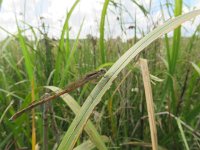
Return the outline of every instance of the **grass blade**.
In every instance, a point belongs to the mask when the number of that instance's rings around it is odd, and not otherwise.
[[[178,117],[176,120],[181,134],[183,141],[185,145],[186,150],[190,150],[185,136],[181,123]]]
[[[93,142],[98,149],[105,150],[107,149],[104,143],[104,139],[103,141],[102,139],[95,127],[90,120],[89,120],[85,127],[85,130],[89,136],[91,141]],[[75,114],[78,114],[81,107],[79,105],[69,94],[65,94],[61,96],[60,96],[64,101],[70,108]],[[49,86],[45,87],[57,93],[58,92],[60,91],[58,90],[62,90],[56,87],[52,86]]]
[[[25,65],[26,69],[29,79],[31,87],[31,89],[32,103],[35,99],[34,88],[35,88],[34,77],[34,73],[33,69],[34,71],[33,63],[31,61],[31,55],[28,50],[24,37],[22,35],[21,28],[20,30],[17,20],[16,23],[17,21],[18,35],[20,46],[21,46],[25,61]],[[36,135],[35,118],[35,112],[33,108],[32,113],[32,150],[35,150],[36,142]]]
[[[65,86],[63,85],[67,83],[66,82],[65,80],[68,76],[67,75],[69,71],[70,65],[72,63],[74,56],[75,52],[76,52],[79,40],[80,33],[81,33],[84,21],[84,18],[83,20],[80,27],[79,31],[74,44],[73,43],[73,47],[70,53],[69,54],[67,61],[66,66],[64,70],[64,72],[61,79],[60,84],[61,86]]]
[[[146,101],[148,113],[149,122],[151,135],[152,144],[152,148],[153,150],[157,150],[158,148],[157,132],[155,120],[154,113],[154,107],[152,91],[151,84],[150,75],[148,67],[147,60],[145,59],[140,59],[141,73],[142,71],[143,82],[145,91]]]
[[[10,103],[6,108],[2,114],[0,118],[0,126],[5,115],[11,106],[13,105],[14,101],[11,101]]]
[[[200,75],[200,67],[194,63],[192,61],[191,63],[192,65],[198,74]]]
[[[55,68],[54,83],[57,84],[58,80],[59,82],[60,72],[62,72],[62,64],[66,64],[65,63],[67,60],[69,56],[69,28],[68,24],[69,26],[69,20],[75,8],[80,1],[81,0],[76,0],[73,5],[69,12],[67,14],[64,25],[62,31],[60,39],[59,44],[57,55],[56,61]],[[64,45],[65,39],[65,34],[67,33],[66,47],[66,51],[64,51],[65,47]],[[66,57],[63,57],[64,56]]]
[[[102,62],[103,65],[106,61],[105,49],[104,42],[104,33],[105,19],[106,14],[108,6],[110,0],[105,0],[101,15],[100,28],[100,49]]]
[[[90,141],[92,140],[88,140],[86,141],[80,145],[73,149],[74,150],[91,150],[95,148],[95,145]],[[104,136],[100,137],[102,138],[104,142],[109,142],[109,141],[108,137]]]

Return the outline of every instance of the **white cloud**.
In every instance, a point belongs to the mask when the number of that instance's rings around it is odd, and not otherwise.
[[[35,27],[41,26],[41,22],[40,17],[44,17],[43,22],[50,27],[48,31],[50,37],[59,37],[66,15],[67,11],[69,11],[75,1],[76,0],[65,1],[67,0],[59,0],[59,2],[54,0],[17,0],[4,0],[2,6],[0,13],[0,26],[13,33],[17,31],[15,19],[15,14],[18,20],[23,20],[23,16],[19,14],[25,12],[25,22]],[[161,17],[160,8],[157,0],[153,1],[149,0],[141,0],[139,4],[144,4],[146,8],[149,8],[150,2],[152,2],[152,12],[152,18],[148,19],[136,5],[130,0],[121,1],[127,11],[122,11],[122,20],[123,26],[127,33],[125,34],[121,31],[120,24],[116,17],[120,17],[120,12],[119,8],[115,9],[112,5],[109,5],[108,15],[106,19],[110,22],[108,23],[106,20],[105,33],[106,36],[120,36],[126,38],[133,37],[133,31],[127,30],[128,26],[133,25],[135,18],[135,14],[136,12],[137,26],[145,32],[149,32],[153,23],[151,19],[156,23]],[[96,36],[99,34],[99,25],[100,21],[101,13],[103,6],[104,0],[81,0],[75,9],[71,16],[69,24],[71,28],[70,37],[74,38],[76,37],[83,19],[85,19],[82,31],[81,37],[85,37],[86,34],[92,34]],[[4,38],[6,35],[4,31],[0,30],[0,39]],[[200,8],[200,1],[196,1],[195,7]],[[184,7],[184,12],[188,12],[190,10]],[[24,26],[20,23],[22,28]],[[195,23],[197,26],[198,22]]]

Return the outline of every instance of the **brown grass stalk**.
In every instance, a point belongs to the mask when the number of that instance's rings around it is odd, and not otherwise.
[[[152,147],[153,150],[157,150],[158,148],[157,131],[155,122],[154,111],[154,106],[152,92],[150,77],[147,61],[146,59],[140,59],[140,64],[143,80],[145,92],[145,94],[147,106],[148,115],[150,128],[151,135]]]

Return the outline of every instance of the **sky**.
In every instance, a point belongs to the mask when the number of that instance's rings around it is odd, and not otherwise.
[[[46,26],[46,33],[47,31],[50,38],[59,38],[62,30],[63,24],[65,20],[67,12],[68,12],[75,1],[76,0],[11,0],[3,0],[0,12],[0,27],[13,34],[17,33],[16,17],[21,29],[29,27],[23,23],[25,23],[35,27],[35,32],[40,35],[37,29],[39,26],[40,28],[43,22]],[[107,14],[105,28],[105,35],[107,38],[120,36],[122,39],[126,39],[130,38],[134,36],[133,30],[128,30],[128,27],[133,25],[136,16],[137,25],[140,30],[136,33],[141,36],[141,30],[145,33],[150,32],[153,28],[153,24],[157,25],[162,24],[163,20],[161,13],[160,3],[162,2],[165,14],[166,21],[169,17],[165,6],[166,0],[138,0],[138,3],[143,5],[146,8],[150,8],[151,3],[151,17],[146,17],[138,7],[130,0],[114,0],[117,2],[122,4],[124,10],[120,11],[119,7],[115,8],[114,5],[110,5]],[[101,13],[103,6],[104,0],[80,0],[80,2],[75,9],[71,17],[69,23],[70,29],[70,38],[76,38],[81,26],[83,21],[83,27],[81,31],[81,38],[85,38],[89,34],[93,34],[91,35],[99,37],[99,28]],[[183,12],[185,13],[195,9],[200,9],[200,0],[184,0],[184,4]],[[191,35],[195,28],[200,22],[199,16],[194,22],[191,21],[184,24],[183,33],[185,35]],[[0,29],[0,40],[4,39],[8,34],[4,31]],[[31,38],[33,38],[31,30],[27,30],[26,35]],[[172,2],[174,0],[169,0]]]

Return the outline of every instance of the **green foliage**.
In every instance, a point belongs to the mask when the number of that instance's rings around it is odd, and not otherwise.
[[[66,61],[68,61],[70,54],[70,50],[69,33],[69,20],[75,8],[79,2],[81,0],[76,0],[73,5],[69,12],[67,13],[64,25],[63,26],[62,33],[61,31],[61,36],[59,42],[59,48],[57,52],[56,64],[55,71],[54,80],[54,84],[56,84],[58,83],[60,79],[63,79],[60,77],[64,77],[68,74],[65,73],[68,73],[68,69],[67,71],[64,71],[65,72],[63,76],[61,75],[63,71],[63,65],[64,66],[66,65]],[[65,33],[66,35],[66,43],[65,40]],[[61,84],[62,86],[62,83]]]
[[[27,28],[34,36],[33,42],[24,35],[25,31],[18,25],[18,33],[15,35],[10,33],[0,26],[0,29],[8,33],[9,37],[0,42],[0,113],[0,149],[9,149],[31,148],[31,116],[30,112],[23,115],[15,121],[12,122],[8,120],[14,113],[30,104],[31,94],[31,82],[34,78],[35,84],[35,92],[38,97],[43,97],[45,92],[50,92],[46,86],[53,91],[58,92],[59,87],[64,88],[65,85],[78,79],[85,74],[94,70],[102,68],[107,68],[108,72],[105,77],[97,85],[97,82],[88,84],[83,87],[78,89],[71,93],[49,103],[49,110],[47,113],[47,126],[45,131],[45,111],[44,106],[36,108],[36,124],[37,144],[42,147],[44,146],[44,135],[48,132],[48,147],[58,148],[61,142],[60,148],[65,147],[65,141],[71,149],[74,145],[78,149],[85,147],[103,149],[139,149],[151,146],[150,131],[148,124],[146,105],[144,99],[144,91],[140,71],[135,64],[130,62],[140,51],[142,56],[149,60],[149,65],[152,82],[152,86],[158,134],[159,149],[200,149],[199,145],[200,141],[199,117],[200,113],[200,104],[199,100],[200,96],[200,74],[199,50],[200,44],[199,32],[200,26],[196,29],[191,37],[184,37],[181,33],[181,26],[175,29],[172,37],[167,35],[163,38],[158,37],[172,30],[183,22],[194,16],[190,13],[181,17],[182,9],[183,5],[181,0],[176,0],[175,4],[169,3],[166,4],[169,10],[174,6],[174,15],[180,17],[167,22],[163,26],[155,27],[155,31],[151,32],[142,39],[135,37],[125,42],[119,37],[105,40],[104,34],[105,30],[106,17],[110,12],[108,8],[109,3],[118,6],[115,1],[105,0],[101,15],[100,26],[100,37],[98,38],[88,35],[86,39],[80,39],[80,35],[84,24],[84,19],[75,40],[70,39],[69,21],[80,0],[76,0],[66,16],[61,35],[59,40],[51,39],[47,36],[44,23],[44,31],[24,23]],[[142,5],[136,1],[132,0],[133,3],[140,8],[143,13],[148,16],[149,11]],[[135,22],[135,35],[140,29]],[[43,38],[37,37],[37,31],[39,31]],[[200,12],[195,10],[194,15],[196,15]],[[135,41],[139,41],[134,46]],[[115,82],[111,83],[116,77]],[[120,56],[121,58],[115,63]],[[126,54],[121,57],[124,52]],[[108,91],[104,96],[107,89]]]
[[[155,40],[162,35],[172,30],[184,22],[200,14],[200,10],[198,10],[178,17],[170,20],[165,23],[161,26],[156,28],[155,30],[148,34],[136,44],[123,54],[113,65],[106,73],[102,79],[99,82],[90,94],[84,103],[80,111],[76,116],[65,135],[58,149],[62,150],[63,149],[73,149],[75,143],[78,139],[84,127],[92,112],[97,105],[101,100],[102,97],[105,93],[111,86],[113,81],[124,67],[128,65],[132,59],[133,59],[142,51]]]
[[[102,63],[103,65],[106,61],[106,56],[104,42],[104,33],[105,19],[107,11],[107,10],[109,3],[110,0],[105,0],[102,11],[101,15],[100,28],[100,48]]]

